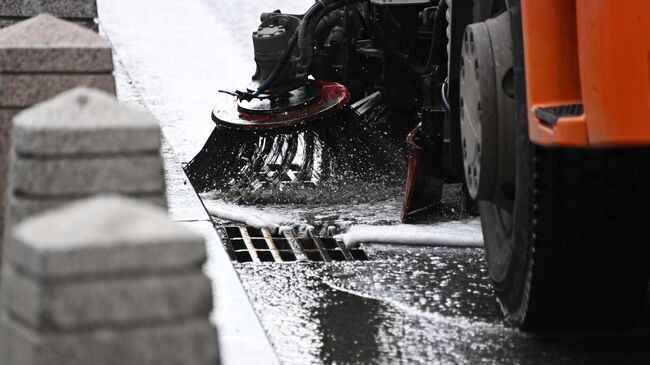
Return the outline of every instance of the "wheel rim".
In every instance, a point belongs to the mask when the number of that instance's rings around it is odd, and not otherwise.
[[[512,39],[510,35],[510,15],[506,12],[480,23],[471,24],[467,27],[462,51],[461,92],[461,128],[466,178],[471,195],[479,201],[482,219],[489,273],[498,292],[507,286],[513,270],[512,263],[516,249],[515,228],[515,142],[516,104],[512,90],[513,61],[512,48]]]
[[[484,22],[472,24],[467,27],[463,41],[460,80],[460,120],[464,167],[467,186],[471,196],[477,200],[489,201],[512,213],[513,201],[515,143],[514,132],[516,104],[512,90],[513,61],[509,14],[505,12]]]

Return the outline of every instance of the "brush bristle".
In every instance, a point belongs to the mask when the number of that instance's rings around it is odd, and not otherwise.
[[[402,182],[406,173],[406,160],[404,155],[386,138],[374,130],[365,119],[349,108],[344,108],[318,121],[298,128],[266,131],[215,129],[202,149],[186,167],[186,171],[194,187],[201,192],[217,190],[222,192],[235,191],[241,192],[280,191],[290,189],[310,188],[341,183],[355,183]]]

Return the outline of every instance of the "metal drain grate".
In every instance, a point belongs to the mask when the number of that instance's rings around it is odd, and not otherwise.
[[[318,237],[314,235],[308,238],[297,237],[292,231],[285,231],[283,236],[272,236],[269,230],[265,228],[259,229],[249,227],[231,226],[219,227],[218,231],[233,261],[242,262],[280,262],[313,261],[327,262],[332,261],[361,261],[368,260],[366,253],[360,249],[347,249],[343,243],[331,238]]]

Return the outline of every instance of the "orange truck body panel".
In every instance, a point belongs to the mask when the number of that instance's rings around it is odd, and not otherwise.
[[[521,0],[529,118],[529,133],[531,141],[537,144],[549,146],[584,147],[650,146],[650,0]],[[560,118],[554,126],[538,119],[535,115],[536,108],[572,104],[584,104],[584,115]]]

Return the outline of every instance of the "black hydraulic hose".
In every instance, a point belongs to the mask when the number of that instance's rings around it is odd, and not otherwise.
[[[277,78],[286,64],[297,43],[298,33],[299,32],[295,31],[292,36],[288,44],[287,48],[284,49],[279,59],[277,64],[267,78],[267,79],[262,82],[257,89],[252,95],[256,97],[260,96],[263,92],[269,89],[275,82]]]
[[[427,62],[425,66],[424,73],[426,74],[430,73],[433,65],[437,64],[444,68],[440,74],[446,75],[447,62],[442,62],[441,55],[438,51],[442,49],[446,50],[446,43],[442,43],[446,37],[446,13],[448,9],[448,5],[446,0],[440,0],[434,15],[432,39],[431,46]]]
[[[325,7],[319,10],[313,19],[309,19],[309,22],[304,24],[305,33],[303,37],[299,36],[298,43],[298,47],[300,51],[300,61],[306,63],[302,65],[305,70],[308,69],[311,58],[311,50],[312,46],[311,41],[312,40],[311,36],[314,32],[317,25],[323,18],[334,11],[339,9],[345,6],[368,1],[369,0],[336,0],[331,2],[327,2]],[[303,29],[303,23],[301,23],[301,29]]]
[[[342,26],[343,24],[344,13],[340,10],[336,10],[325,16],[318,22],[313,33],[316,40],[320,41],[325,39],[331,30],[337,26]]]
[[[287,47],[283,52],[277,64],[267,79],[263,81],[256,91],[252,95],[256,98],[273,85],[284,67],[295,47],[297,45],[300,51],[299,58],[305,62],[304,59],[310,59],[311,40],[310,36],[321,19],[328,14],[344,6],[367,1],[369,0],[320,0],[313,5],[305,14],[298,28],[293,34]],[[308,64],[302,66],[308,69]]]
[[[307,26],[311,19],[324,5],[323,1],[319,1],[310,7],[310,9],[305,14],[299,25],[298,29],[295,30],[287,46],[284,50],[275,67],[267,78],[268,79],[264,80],[253,94],[253,97],[257,97],[273,85],[284,67],[299,40],[301,29]]]
[[[308,43],[306,39],[309,26],[312,22],[312,18],[316,17],[318,21],[323,11],[327,5],[324,0],[320,0],[315,4],[307,11],[298,28],[298,40],[299,60],[303,60],[308,49],[304,44]]]

